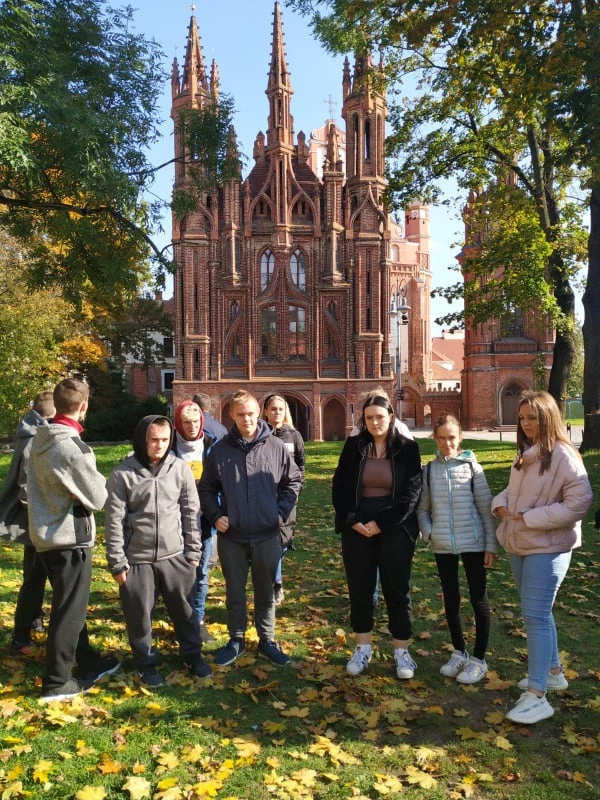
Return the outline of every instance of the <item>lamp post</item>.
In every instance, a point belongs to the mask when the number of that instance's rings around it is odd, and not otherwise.
[[[395,359],[397,387],[397,418],[402,421],[402,404],[403,400],[402,377],[401,350],[401,325],[408,325],[408,312],[412,309],[407,303],[405,294],[402,290],[394,293],[391,304],[390,311],[390,317],[395,317],[396,321],[396,354]]]

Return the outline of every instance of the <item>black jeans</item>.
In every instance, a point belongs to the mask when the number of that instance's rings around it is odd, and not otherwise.
[[[403,530],[383,531],[379,534],[368,538],[353,530],[342,533],[341,542],[350,600],[350,621],[354,633],[367,633],[372,631],[374,623],[374,609],[373,596],[376,588],[378,571],[380,576],[382,591],[387,606],[389,630],[394,639],[407,640],[412,636],[412,607],[410,591],[410,579],[415,543]]]
[[[465,552],[460,555],[465,570],[471,601],[475,616],[475,642],[473,654],[476,658],[483,660],[487,649],[490,627],[490,610],[486,587],[486,572],[483,552]],[[456,650],[465,651],[465,644],[460,615],[460,604],[461,600],[458,573],[459,556],[452,554],[434,554],[443,592],[445,614],[453,645]]]
[[[46,572],[34,546],[25,544],[23,555],[23,581],[17,597],[14,619],[14,629],[13,638],[15,642],[26,643],[30,641],[32,628],[37,620],[42,621],[42,608],[46,579]]]
[[[92,550],[87,548],[48,550],[38,554],[52,587],[52,600],[46,647],[46,674],[43,680],[44,689],[58,688],[62,686],[70,679],[75,660],[82,671],[92,666],[98,654],[90,645],[85,621],[89,597],[92,568]]]

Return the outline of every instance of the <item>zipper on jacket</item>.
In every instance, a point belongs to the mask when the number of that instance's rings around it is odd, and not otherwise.
[[[448,502],[449,512],[448,516],[450,532],[450,539],[452,551],[453,554],[457,554],[456,539],[454,521],[453,496],[452,485],[451,472],[449,468],[449,461],[445,460],[444,464],[448,489]]]
[[[153,560],[155,563],[158,559],[158,552],[159,532],[158,527],[159,523],[158,500],[158,477],[154,475],[153,479],[155,516],[155,533],[154,552],[154,556]]]

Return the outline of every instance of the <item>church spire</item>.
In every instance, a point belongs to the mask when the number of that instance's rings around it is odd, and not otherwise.
[[[201,42],[197,24],[195,16],[192,15],[189,25],[186,52],[182,75],[181,88],[181,93],[188,93],[194,98],[199,92],[203,94],[208,94],[209,90],[205,65]]]
[[[275,1],[273,16],[273,25],[271,61],[266,92],[269,99],[269,114],[267,132],[267,147],[279,145],[293,145],[293,118],[290,112],[291,97],[293,93],[289,68],[287,64],[280,5]]]

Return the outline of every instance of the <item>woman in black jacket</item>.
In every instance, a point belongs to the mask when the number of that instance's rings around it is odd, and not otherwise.
[[[359,675],[366,669],[371,659],[374,616],[373,594],[376,588],[378,571],[388,613],[389,629],[393,639],[397,678],[411,679],[417,667],[408,650],[408,641],[412,633],[412,610],[410,592],[410,575],[418,529],[416,510],[421,491],[421,466],[418,445],[394,430],[394,414],[389,398],[378,389],[368,395],[363,403],[359,434],[346,440],[333,478],[332,493],[336,531],[341,534],[342,553],[347,578],[350,601],[350,619],[356,640],[356,648],[347,665],[348,674]]]

